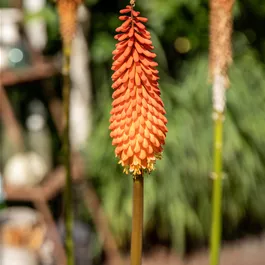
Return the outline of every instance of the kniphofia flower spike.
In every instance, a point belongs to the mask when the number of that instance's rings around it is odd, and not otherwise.
[[[131,172],[135,175],[141,174],[144,171],[152,171],[157,158],[161,157],[167,131],[164,105],[160,97],[160,91],[158,85],[158,70],[156,70],[157,63],[153,60],[157,55],[151,51],[153,48],[150,34],[143,23],[147,22],[147,18],[139,16],[140,12],[135,11],[132,6],[128,5],[119,12],[123,15],[118,18],[124,23],[115,30],[120,33],[114,37],[119,41],[116,45],[116,49],[113,52],[113,60],[112,69],[114,73],[112,76],[114,92],[112,96],[113,99],[109,129],[111,130],[112,144],[116,147],[115,152],[116,156],[120,159],[119,163],[123,166],[126,173]]]
[[[62,37],[64,43],[69,43],[73,40],[74,34],[76,30],[77,10],[79,4],[81,4],[83,0],[57,0],[58,11],[60,18],[60,29]]]

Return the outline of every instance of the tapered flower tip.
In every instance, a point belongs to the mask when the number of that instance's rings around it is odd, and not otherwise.
[[[140,12],[135,11],[132,6],[127,6],[119,12],[123,15],[118,18],[124,23],[115,30],[119,33],[115,37],[118,41],[116,48],[113,52],[113,59],[112,70],[114,70],[112,77],[113,83],[112,87],[114,90],[112,97],[113,99],[109,129],[111,130],[112,144],[116,147],[115,152],[116,156],[120,159],[119,163],[125,168],[126,173],[131,172],[135,175],[140,174],[144,171],[153,171],[156,159],[160,158],[165,141],[167,130],[166,126],[167,122],[165,115],[164,105],[160,97],[160,91],[158,85],[158,70],[156,70],[157,63],[153,60],[157,55],[151,51],[153,48],[150,34],[143,23],[148,21],[146,18],[140,16]]]
[[[76,25],[77,9],[78,5],[82,3],[83,0],[57,0],[57,4],[60,21],[60,29],[63,41],[66,43],[70,43],[72,40],[76,30]]]

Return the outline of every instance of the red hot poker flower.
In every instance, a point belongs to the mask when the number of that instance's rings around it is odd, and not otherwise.
[[[135,11],[132,6],[127,6],[119,12],[123,15],[118,18],[124,23],[115,30],[120,33],[114,37],[119,41],[116,45],[116,49],[113,52],[113,60],[112,69],[114,73],[112,76],[114,92],[112,96],[113,99],[109,129],[111,129],[112,145],[116,146],[115,152],[116,156],[120,159],[119,163],[125,167],[125,173],[132,172],[134,175],[141,174],[144,169],[149,172],[153,170],[157,158],[160,158],[163,148],[167,131],[164,105],[160,97],[160,91],[158,85],[158,70],[156,70],[157,63],[153,60],[157,55],[151,51],[153,48],[150,34],[147,30],[143,22],[147,22],[147,18],[139,16],[140,12]]]

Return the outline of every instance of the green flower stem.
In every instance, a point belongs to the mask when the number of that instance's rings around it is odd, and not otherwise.
[[[131,265],[141,265],[142,263],[142,243],[143,227],[143,223],[144,191],[144,179],[142,174],[134,177],[133,182],[133,213],[132,226],[131,247]]]
[[[222,228],[222,160],[223,138],[223,121],[224,117],[222,113],[215,112],[214,133],[214,163],[213,184],[212,207],[212,217],[211,236],[211,240],[210,245],[211,243],[210,256],[210,265],[219,265],[220,255],[221,234]]]
[[[66,177],[66,182],[64,198],[65,208],[65,218],[66,240],[66,245],[67,265],[74,265],[74,253],[73,234],[72,236],[73,230],[73,213],[72,196],[73,198],[72,190],[71,167],[71,152],[69,132],[70,105],[70,84],[71,86],[70,77],[70,64],[71,44],[64,44],[63,51],[64,58],[63,71],[63,129],[64,127],[63,136],[63,147],[64,161]]]

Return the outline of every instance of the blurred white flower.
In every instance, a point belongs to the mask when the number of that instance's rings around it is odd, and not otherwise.
[[[7,163],[4,169],[4,175],[5,183],[16,186],[33,186],[41,182],[45,176],[48,172],[48,168],[44,160],[41,156],[36,153],[32,152],[26,153],[19,153],[10,158]]]

